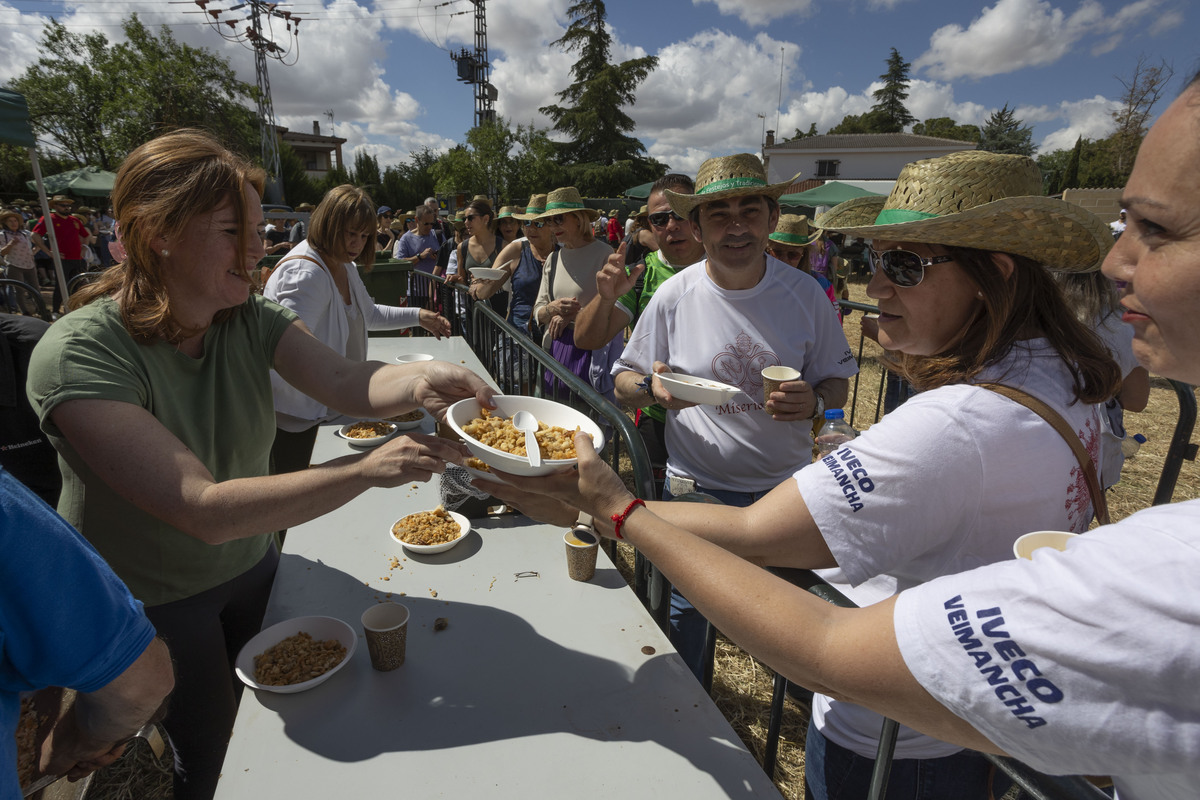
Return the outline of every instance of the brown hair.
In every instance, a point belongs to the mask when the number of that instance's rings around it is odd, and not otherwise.
[[[1020,340],[1038,336],[1047,338],[1074,378],[1074,394],[1078,400],[1089,403],[1103,403],[1118,392],[1121,380],[1120,371],[1107,348],[1095,334],[1075,317],[1048,271],[1029,258],[1008,253],[1015,267],[1007,278],[997,265],[992,251],[942,246],[944,253],[951,256],[982,294],[981,305],[948,351],[930,356],[896,354],[892,357],[908,380],[921,391],[951,384],[969,382],[986,367],[1005,358]]]
[[[497,228],[497,222],[493,208],[487,201],[479,199],[474,199],[466,206],[466,210],[474,210],[477,214],[489,217],[488,230],[494,233]]]
[[[343,184],[328,191],[310,217],[307,239],[326,262],[341,260],[345,234],[354,231],[362,231],[368,234],[361,253],[350,255],[350,259],[368,272],[373,267],[378,243],[376,237],[377,230],[375,205],[370,197],[364,190],[349,184]]]
[[[248,183],[261,194],[265,183],[265,172],[224,148],[211,134],[195,129],[180,129],[146,142],[128,155],[118,171],[112,194],[112,204],[127,258],[104,272],[99,280],[81,289],[70,300],[74,309],[111,295],[119,304],[125,328],[136,341],[144,342],[162,338],[174,343],[199,332],[183,329],[172,314],[171,301],[164,279],[165,261],[152,247],[154,237],[174,238],[186,230],[197,216],[210,212],[228,200],[233,202],[241,235],[238,242],[239,270],[244,263],[247,244],[257,232],[250,229],[243,187]],[[214,317],[214,323],[228,319],[237,309],[224,309]]]

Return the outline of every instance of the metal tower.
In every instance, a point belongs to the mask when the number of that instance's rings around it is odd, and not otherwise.
[[[471,0],[475,8],[475,42],[474,53],[464,48],[457,54],[451,52],[451,58],[457,65],[458,80],[475,86],[475,127],[495,120],[494,103],[498,95],[497,89],[489,82],[490,66],[488,59],[485,4],[487,0]]]
[[[238,42],[254,51],[258,92],[256,100],[261,129],[263,167],[268,172],[265,201],[279,204],[283,199],[279,147],[266,59],[273,58],[288,66],[295,64],[298,59],[298,28],[302,19],[288,11],[278,9],[276,3],[268,3],[261,0],[247,0],[227,8],[205,8],[214,0],[194,0],[210,18],[207,23],[225,39]],[[285,47],[276,43],[275,38],[279,33],[275,28],[279,21],[283,22],[287,39]],[[239,29],[239,24],[247,23],[244,28]],[[264,35],[264,17],[266,30]]]

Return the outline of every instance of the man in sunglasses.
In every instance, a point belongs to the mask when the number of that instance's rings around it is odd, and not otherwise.
[[[596,349],[605,345],[623,328],[635,326],[659,286],[678,272],[704,258],[704,247],[692,234],[688,223],[672,211],[665,194],[667,189],[690,193],[694,191],[694,182],[686,175],[675,173],[663,176],[652,185],[647,205],[651,230],[659,247],[627,271],[625,264],[626,245],[621,245],[597,276],[598,294],[579,312],[575,322],[575,343],[583,349]],[[666,410],[655,402],[639,410],[637,423],[655,471],[656,489],[661,493],[667,458],[665,435]]]
[[[683,226],[703,248],[706,258],[661,284],[641,314],[627,348],[614,368],[616,396],[627,405],[641,408],[656,402],[666,409],[667,480],[662,499],[698,492],[712,495],[727,505],[748,506],[788,479],[797,467],[811,460],[813,420],[822,417],[825,408],[842,408],[848,395],[848,380],[858,369],[835,312],[817,282],[764,252],[779,215],[778,198],[792,181],[769,185],[761,161],[750,153],[706,160],[699,170],[693,193],[667,189],[662,192],[675,218],[667,224]],[[671,600],[671,640],[699,679],[704,669],[706,620],[683,596],[673,592]],[[723,406],[698,405],[675,398],[656,376],[666,370],[737,386],[741,391]],[[769,398],[763,398],[762,369],[779,364],[799,370],[804,378],[783,383]],[[609,281],[620,279],[610,263],[600,275]]]

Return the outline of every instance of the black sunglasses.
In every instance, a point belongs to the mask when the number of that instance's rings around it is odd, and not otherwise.
[[[485,215],[475,214],[468,214],[463,217],[464,221],[471,221],[480,218]]]
[[[526,227],[532,227],[540,229],[544,227],[547,223],[544,221],[539,219],[537,220],[525,220],[521,223]]]
[[[647,215],[651,225],[660,228],[665,227],[672,218],[679,222],[683,222],[685,218],[677,214],[672,210]]]
[[[557,226],[564,224],[565,219],[567,215],[561,214],[556,214],[558,215],[553,215],[546,218],[546,222],[552,225]]]
[[[868,248],[868,263],[872,273],[880,269],[893,284],[902,287],[914,287],[922,282],[927,267],[934,265],[954,261],[950,256],[936,256],[927,259],[914,252],[903,250],[889,250],[880,252]]]

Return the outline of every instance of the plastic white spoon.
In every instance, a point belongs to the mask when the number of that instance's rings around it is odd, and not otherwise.
[[[535,416],[529,411],[522,410],[516,412],[512,419],[513,424],[516,429],[525,433],[525,443],[530,467],[541,467],[541,458],[540,449],[535,435],[538,429],[538,422]]]

